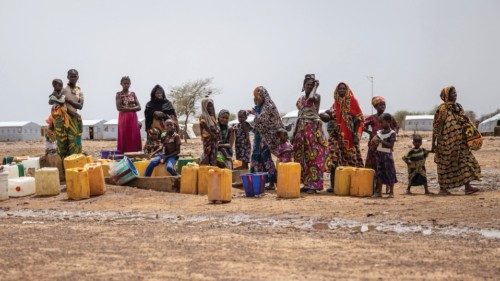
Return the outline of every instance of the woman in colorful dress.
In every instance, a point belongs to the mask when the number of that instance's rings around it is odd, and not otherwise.
[[[141,138],[138,119],[136,112],[141,110],[140,104],[134,92],[128,91],[131,84],[131,80],[127,75],[121,78],[120,83],[122,87],[122,91],[116,93],[116,105],[118,112],[119,110],[118,125],[117,150],[122,153],[131,152],[136,152],[142,150]]]
[[[65,106],[67,110],[68,117],[67,121],[61,122],[59,118],[54,117],[55,121],[55,125],[56,137],[59,154],[62,159],[70,155],[82,153],[82,145],[81,138],[83,125],[81,115],[77,112],[83,108],[84,100],[83,90],[77,84],[79,77],[78,71],[74,69],[70,69],[67,74],[68,82],[67,86],[62,90],[61,94],[65,96]]]
[[[334,92],[334,103],[331,109],[322,114],[322,119],[326,121],[330,120],[329,129],[330,134],[329,145],[329,154],[326,161],[326,164],[331,173],[330,179],[333,187],[335,171],[336,167],[341,166],[363,167],[363,162],[359,146],[359,138],[363,130],[363,114],[358,102],[350,88],[345,82],[339,83]],[[329,188],[327,192],[333,192],[333,188]]]
[[[452,86],[444,88],[441,92],[441,98],[443,102],[438,108],[434,117],[432,143],[432,151],[435,152],[435,162],[437,165],[438,181],[440,188],[439,194],[444,195],[450,194],[449,189],[465,185],[465,194],[472,194],[479,190],[471,186],[470,182],[474,180],[480,180],[481,174],[481,170],[478,162],[471,152],[466,135],[468,129],[474,132],[475,126],[466,115],[462,106],[456,102],[457,98],[457,93],[455,87]]]
[[[372,98],[372,106],[376,109],[376,113],[366,118],[364,122],[364,132],[369,133],[369,138],[367,156],[365,162],[365,167],[367,168],[376,169],[376,161],[375,154],[376,148],[371,145],[370,140],[377,135],[377,131],[381,129],[381,123],[379,119],[381,115],[385,112],[386,107],[386,103],[384,98],[380,96],[376,96]],[[391,128],[397,132],[398,128],[397,123],[393,117],[391,124]]]
[[[269,176],[269,189],[273,189],[276,182],[276,168],[271,155],[276,153],[276,150],[279,144],[279,140],[276,137],[276,132],[280,129],[284,127],[279,113],[267,90],[264,87],[260,86],[253,91],[255,106],[251,113],[255,115],[254,124],[254,141],[251,159],[251,172],[267,172]]]
[[[248,170],[248,165],[250,161],[252,148],[250,138],[250,133],[253,129],[249,122],[246,121],[249,113],[245,110],[240,110],[238,113],[238,123],[235,127],[235,145],[236,159],[242,162],[242,169]]]
[[[221,109],[218,115],[219,134],[218,145],[218,150],[217,161],[219,167],[224,168],[232,169],[232,163],[234,139],[235,138],[234,133],[234,129],[228,125],[230,113],[227,109]]]
[[[303,83],[302,91],[306,93],[300,97],[296,104],[298,110],[298,118],[293,136],[292,143],[294,150],[294,160],[301,164],[301,180],[303,184],[302,192],[315,193],[323,189],[323,180],[324,164],[328,145],[324,137],[322,129],[322,123],[319,114],[319,110],[321,99],[320,95],[315,92],[319,85],[319,81],[315,79],[315,74],[306,74]]]
[[[216,166],[217,164],[218,140],[220,131],[217,120],[215,116],[215,110],[213,100],[209,98],[206,98],[201,101],[201,107],[202,111],[199,119],[200,125],[201,135],[203,146],[203,152],[200,163],[202,165]]]

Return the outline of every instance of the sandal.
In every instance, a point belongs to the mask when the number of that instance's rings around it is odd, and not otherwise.
[[[333,188],[328,188],[326,191],[329,193],[333,193],[334,192]]]
[[[470,187],[470,188],[465,190],[465,195],[468,195],[473,194],[479,191],[479,189],[478,188]]]
[[[309,191],[309,188],[305,187],[302,187],[300,190],[301,193],[305,193]]]
[[[451,195],[451,194],[448,190],[444,189],[440,189],[439,193],[437,194],[440,195]]]
[[[307,192],[307,194],[316,194],[319,192],[317,190],[313,189],[309,189]]]

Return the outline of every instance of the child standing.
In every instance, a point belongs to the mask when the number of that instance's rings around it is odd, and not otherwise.
[[[163,153],[158,154],[155,158],[152,159],[145,172],[145,177],[150,177],[155,167],[162,163],[166,163],[165,167],[166,167],[167,172],[173,176],[177,176],[178,174],[174,167],[178,159],[178,155],[180,151],[181,142],[180,137],[177,133],[176,130],[175,122],[170,119],[165,121],[166,132],[165,136],[163,140]]]
[[[378,131],[376,136],[370,141],[372,145],[376,146],[376,167],[375,171],[376,179],[376,185],[373,197],[381,197],[382,184],[385,184],[388,190],[389,198],[394,198],[394,185],[397,181],[394,161],[392,152],[396,138],[396,134],[394,130],[391,129],[392,116],[388,113],[384,113],[379,116],[382,129]]]
[[[294,153],[293,147],[290,142],[288,136],[286,129],[282,128],[277,131],[276,135],[279,140],[279,144],[277,148],[277,158],[278,156],[279,163],[285,163],[292,162],[293,156],[293,151]]]
[[[246,121],[248,116],[247,110],[240,110],[238,113],[238,119],[239,123],[235,126],[236,142],[235,140],[236,159],[242,161],[242,168],[246,170],[249,168],[248,163],[249,165],[251,154],[251,148],[250,133],[253,129],[249,122]]]
[[[203,144],[203,152],[200,163],[201,165],[205,165],[216,166],[217,164],[218,141],[219,133],[219,128],[215,114],[215,110],[213,100],[209,98],[206,98],[201,101],[202,112],[200,118],[201,137]]]
[[[406,194],[412,194],[410,190],[411,186],[424,186],[425,194],[432,194],[428,189],[428,185],[426,175],[426,171],[425,162],[429,152],[425,148],[421,148],[422,142],[422,136],[415,134],[413,137],[413,144],[414,148],[409,151],[406,156],[403,157],[403,161],[407,164],[408,168],[408,185],[407,189]]]
[[[218,150],[217,157],[218,167],[223,168],[232,169],[233,164],[232,163],[233,149],[232,149],[234,142],[234,132],[233,127],[229,127],[228,125],[230,113],[228,110],[223,109],[219,112],[218,117],[219,134],[218,143]]]

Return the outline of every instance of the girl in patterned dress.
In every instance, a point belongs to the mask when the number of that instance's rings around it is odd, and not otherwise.
[[[253,129],[249,122],[246,121],[248,114],[246,110],[240,110],[238,113],[238,119],[239,123],[235,126],[235,130],[236,138],[235,143],[236,159],[242,161],[242,169],[247,170],[251,155],[251,148],[250,133]]]
[[[376,136],[370,141],[372,146],[373,145],[377,147],[376,154],[376,182],[375,191],[373,197],[381,197],[382,185],[386,184],[390,198],[394,198],[394,184],[397,182],[395,166],[392,152],[396,138],[396,134],[394,130],[391,129],[391,124],[392,116],[386,112],[380,116],[380,120],[382,129],[378,131]]]

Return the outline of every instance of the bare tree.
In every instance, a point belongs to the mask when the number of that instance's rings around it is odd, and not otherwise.
[[[187,143],[187,127],[188,121],[190,117],[195,115],[197,110],[197,105],[200,100],[204,98],[220,92],[220,90],[211,86],[213,78],[206,78],[193,81],[186,82],[179,86],[172,87],[170,92],[169,97],[172,101],[178,115],[178,116],[185,115],[184,126],[184,134],[185,140]]]

